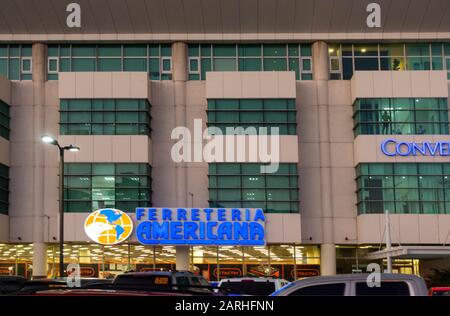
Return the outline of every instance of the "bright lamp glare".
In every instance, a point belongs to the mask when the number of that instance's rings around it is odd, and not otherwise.
[[[41,137],[41,140],[45,143],[50,144],[54,142],[56,140],[50,136],[46,135],[45,135]]]

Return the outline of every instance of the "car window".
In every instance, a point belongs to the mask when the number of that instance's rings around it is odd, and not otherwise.
[[[325,284],[306,286],[299,289],[288,295],[290,296],[345,296],[345,283],[328,283],[330,284]]]
[[[199,278],[197,277],[192,277],[191,279],[192,285],[194,285],[198,286],[202,285],[200,282]]]
[[[184,276],[180,277],[176,277],[176,284],[182,286],[188,286],[190,285],[189,278]]]
[[[356,296],[410,296],[409,286],[406,282],[398,281],[388,281],[384,282],[382,281],[379,287],[369,287],[366,282],[360,282],[356,283],[356,288],[355,290]]]
[[[221,287],[228,289],[234,292],[250,295],[264,295],[262,296],[268,295],[272,293],[276,290],[274,282],[256,282],[243,280],[238,282],[222,282]]]

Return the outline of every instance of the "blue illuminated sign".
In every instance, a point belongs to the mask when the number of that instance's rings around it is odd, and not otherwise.
[[[414,142],[410,142],[398,141],[394,139],[385,139],[381,144],[381,151],[387,156],[393,157],[398,156],[404,156],[402,157],[411,156],[450,156],[450,142],[437,142],[433,143],[429,142],[418,143]]]
[[[265,244],[265,217],[262,209],[218,208],[136,208],[136,222],[137,220],[136,236],[140,243],[148,245],[236,245],[256,246]]]

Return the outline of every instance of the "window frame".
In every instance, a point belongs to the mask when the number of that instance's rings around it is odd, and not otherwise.
[[[57,57],[48,57],[47,64],[47,70],[48,74],[58,74],[59,72],[59,58]],[[56,62],[56,70],[51,70],[50,67],[50,62],[51,60]]]

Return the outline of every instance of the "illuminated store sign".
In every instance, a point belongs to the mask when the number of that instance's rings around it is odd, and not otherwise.
[[[89,214],[84,223],[85,234],[94,242],[104,245],[113,245],[118,244],[128,239],[133,230],[133,223],[130,217],[126,213],[116,209],[100,209]]]
[[[385,155],[393,157],[396,156],[450,156],[450,142],[424,142],[420,143],[412,142],[397,141],[394,139],[385,139],[381,144],[381,150]]]
[[[245,245],[252,246],[265,244],[265,217],[262,209],[219,208],[136,208],[136,219],[137,223],[136,234],[137,239],[143,244],[150,245],[160,244],[167,245]]]

